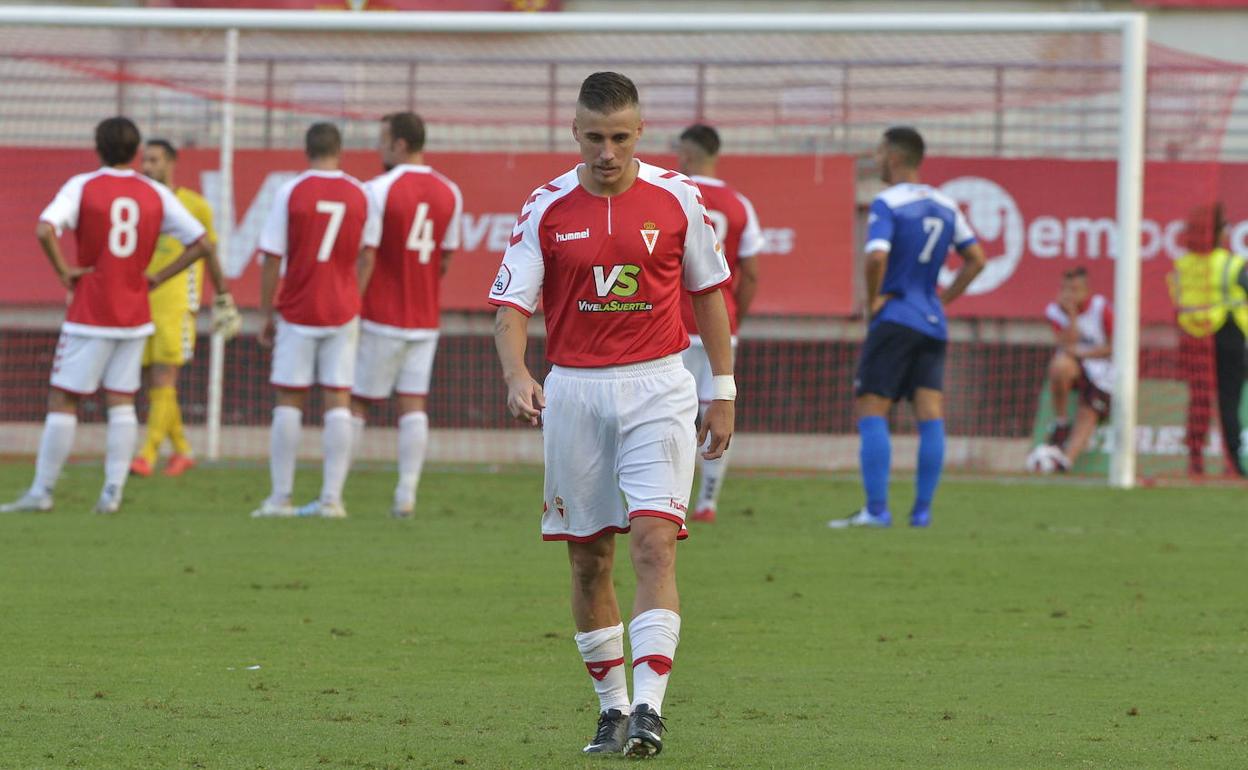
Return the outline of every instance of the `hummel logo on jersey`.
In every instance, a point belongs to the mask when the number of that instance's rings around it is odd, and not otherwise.
[[[649,254],[652,255],[660,232],[655,223],[651,221],[646,221],[640,231]]]
[[[588,239],[590,236],[590,228],[583,229],[585,230],[566,233],[556,233],[555,236],[557,242],[564,242],[584,239]]]

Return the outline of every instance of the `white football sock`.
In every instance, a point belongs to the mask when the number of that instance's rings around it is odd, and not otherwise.
[[[35,477],[30,492],[37,496],[51,495],[72,448],[77,421],[77,415],[59,412],[48,412],[46,417],[37,456]]]
[[[336,407],[325,412],[323,422],[323,484],[320,498],[323,503],[340,503],[351,460],[353,427],[351,413],[347,407]]]
[[[131,404],[113,406],[108,409],[108,419],[106,437],[106,452],[104,465],[106,486],[114,486],[120,491],[125,485],[136,446],[138,423],[135,407]]]
[[[351,459],[353,463],[362,446],[363,433],[366,426],[366,418],[353,413],[351,418],[352,438],[352,454]]]
[[[640,614],[629,623],[629,636],[633,659],[633,711],[641,704],[647,704],[657,713],[661,714],[662,704],[679,639],[681,621],[678,613],[665,609],[653,609]]]
[[[589,673],[593,680],[594,688],[600,700],[600,711],[618,709],[625,714],[630,713],[623,649],[624,628],[622,623],[614,626],[576,634],[574,638]]]
[[[706,508],[715,509],[727,469],[730,450],[725,450],[724,454],[714,460],[705,460],[699,452],[698,458],[700,473],[700,481],[699,494],[694,510],[698,511]],[[706,446],[709,446],[709,438]]]
[[[271,430],[270,452],[271,492],[269,501],[276,503],[288,503],[292,494],[296,460],[302,423],[302,410],[292,406],[280,405],[274,408]]]
[[[398,447],[398,481],[395,492],[395,502],[405,506],[414,505],[418,486],[426,454],[429,434],[428,416],[424,411],[404,414],[399,420]]]

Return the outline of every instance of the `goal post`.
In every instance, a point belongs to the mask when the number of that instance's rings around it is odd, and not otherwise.
[[[1114,301],[1113,351],[1116,369],[1109,482],[1116,487],[1131,487],[1136,479],[1135,424],[1137,416],[1145,109],[1147,60],[1146,17],[1139,13],[657,14],[376,13],[303,11],[58,8],[31,6],[0,6],[0,28],[33,27],[69,29],[195,32],[220,38],[219,83],[195,82],[197,97],[220,104],[212,139],[219,144],[219,198],[216,202],[222,260],[229,261],[247,224],[236,218],[233,198],[236,152],[244,118],[251,136],[263,136],[262,147],[286,148],[272,138],[284,127],[272,117],[278,98],[266,92],[256,96],[257,68],[267,67],[268,89],[272,90],[274,71],[285,66],[285,53],[268,58],[266,63],[240,62],[240,34],[245,54],[248,35],[306,35],[330,47],[327,62],[343,61],[361,68],[403,65],[404,35],[469,40],[492,39],[516,57],[525,36],[554,35],[566,40],[615,34],[635,37],[680,35],[684,41],[701,36],[791,36],[794,40],[833,34],[998,36],[1047,36],[1098,34],[1113,42],[1117,53],[1105,54],[1097,44],[1089,44],[1096,62],[1117,59],[1115,159],[1116,163]],[[799,128],[809,112],[824,121],[832,109],[844,124],[817,135],[809,131],[792,139],[792,146],[812,146],[816,156],[831,148],[846,152],[861,151],[865,136],[879,128],[869,120],[854,125],[849,113],[858,106],[832,92],[839,86],[813,83],[776,108],[780,124],[790,110]],[[214,338],[207,378],[206,447],[209,457],[219,457],[228,383],[222,343]],[[353,102],[348,87],[329,95],[309,86],[306,98],[315,104],[310,114],[339,115],[365,123],[380,114],[373,101]],[[554,62],[550,67],[550,149],[556,148],[555,125],[560,119],[559,100],[567,96]],[[850,53],[825,66],[843,69],[839,87],[847,91],[854,77],[884,78],[886,73],[862,70]],[[338,49],[325,35],[373,36],[388,51],[384,61],[353,45],[364,37],[353,37]],[[707,78],[705,61],[692,54],[674,57],[671,65],[689,69],[699,85]],[[415,62],[408,89],[390,89],[382,99],[417,101]],[[136,81],[154,89],[179,87],[177,79],[152,76]],[[615,52],[598,50],[604,67],[623,58]],[[683,86],[670,88],[672,102],[690,97]],[[1008,122],[998,103],[995,131],[1002,132]],[[805,58],[779,51],[776,60],[789,56],[799,67]],[[908,66],[899,55],[896,64],[874,64],[879,69]],[[760,146],[764,143],[743,128],[740,135]],[[433,85],[428,92],[445,95],[447,86]],[[1060,69],[1060,62],[1043,61],[1036,66]],[[996,85],[999,102],[1003,79],[998,67]],[[262,119],[255,114],[266,99],[269,106]],[[523,54],[540,63],[541,52]],[[847,387],[841,379],[827,387]],[[722,56],[715,64],[731,66]],[[913,120],[923,128],[923,114]],[[763,152],[785,152],[768,146]],[[129,82],[118,72],[117,83]]]

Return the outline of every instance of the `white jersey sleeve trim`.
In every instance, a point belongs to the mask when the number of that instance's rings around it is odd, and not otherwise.
[[[258,251],[283,258],[287,256],[289,217],[289,201],[294,187],[308,175],[304,172],[282,185],[276,192],[267,217],[262,228],[258,242]]]
[[[58,237],[67,229],[74,230],[77,226],[83,189],[87,182],[99,175],[98,171],[75,175],[67,180],[54,197],[41,213],[39,219],[52,225]]]
[[[532,315],[536,310],[544,277],[545,262],[541,249],[540,227],[542,219],[553,204],[575,190],[579,183],[575,169],[536,190],[526,201],[518,218],[498,273],[489,293],[489,304],[514,307],[527,315]]]
[[[166,186],[145,177],[140,177],[157,191],[162,203],[163,213],[161,232],[175,238],[184,245],[188,246],[199,240],[207,233],[202,223],[192,215],[177,197],[175,193]]]
[[[1054,324],[1062,328],[1066,328],[1069,324],[1070,320],[1065,313],[1056,302],[1051,302],[1046,306],[1045,313],[1046,318]]]
[[[670,171],[639,161],[639,178],[672,194],[680,204],[687,220],[683,264],[683,285],[686,291],[694,294],[711,290],[729,281],[731,277],[722,246],[717,240],[712,223],[701,200],[700,192],[695,182],[685,175]]]
[[[743,259],[753,258],[762,252],[765,242],[758,217],[752,204],[747,197],[738,192],[736,195],[746,211],[746,224],[742,234],[738,250],[738,258]]]
[[[461,191],[457,184],[442,174],[431,170],[432,174],[444,184],[452,192],[454,199],[454,206],[452,215],[448,223],[441,245],[442,251],[455,251],[461,247],[461,224],[463,208],[463,199]]]

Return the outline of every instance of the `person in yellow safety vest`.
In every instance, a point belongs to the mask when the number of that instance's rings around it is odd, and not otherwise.
[[[1244,257],[1231,253],[1225,246],[1226,223],[1221,203],[1198,206],[1190,215],[1183,238],[1189,252],[1175,262],[1175,271],[1168,277],[1180,332],[1179,363],[1189,384],[1189,404],[1186,441],[1189,451],[1189,474],[1200,475],[1204,472],[1202,451],[1211,416],[1209,392],[1216,386],[1220,421],[1228,473],[1243,478],[1245,473],[1240,454],[1242,431],[1239,413],[1245,378],[1245,340],[1248,333],[1248,270]]]

